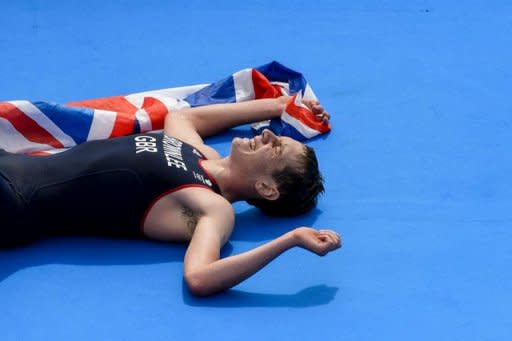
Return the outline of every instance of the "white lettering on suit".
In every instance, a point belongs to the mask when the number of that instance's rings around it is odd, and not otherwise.
[[[136,148],[136,153],[147,152],[157,152],[156,143],[156,139],[150,136],[137,136],[133,139],[137,142],[135,142]]]
[[[182,148],[183,142],[171,137],[164,135],[163,140],[163,146],[164,154],[166,158],[168,166],[173,167],[187,171],[186,165],[183,161],[182,152]]]

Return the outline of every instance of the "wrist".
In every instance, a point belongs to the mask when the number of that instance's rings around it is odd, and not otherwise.
[[[274,118],[280,118],[282,114],[285,110],[290,98],[292,97],[284,95],[277,98],[276,99],[276,108],[273,119]]]
[[[298,229],[297,228],[295,229],[290,231],[285,234],[286,239],[289,246],[291,249],[291,247],[300,246],[300,240],[299,236],[297,232]]]

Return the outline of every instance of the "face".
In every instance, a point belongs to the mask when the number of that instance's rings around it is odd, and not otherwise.
[[[286,166],[297,167],[301,167],[300,159],[304,152],[304,145],[301,143],[289,137],[279,137],[275,135],[269,130],[264,130],[262,134],[251,139],[245,138],[235,138],[232,143],[231,150],[231,161],[240,171],[240,173],[255,179],[262,176],[271,176],[275,172],[283,170]]]

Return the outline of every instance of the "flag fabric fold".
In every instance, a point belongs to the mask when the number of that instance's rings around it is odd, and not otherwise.
[[[311,87],[302,74],[275,61],[255,68],[247,68],[234,73],[228,77],[213,83],[163,89],[143,92],[126,95],[72,102],[64,104],[40,101],[28,101],[24,100],[0,102],[0,148],[9,152],[36,155],[46,155],[58,153],[83,142],[163,129],[164,120],[167,113],[187,108],[220,103],[234,103],[263,98],[273,98],[285,95],[292,96],[280,118],[253,124],[252,128],[255,134],[266,128],[273,130],[276,134],[288,136],[298,140],[305,140],[330,131],[330,125],[325,125],[315,119],[310,110],[302,103],[302,99],[317,99]]]

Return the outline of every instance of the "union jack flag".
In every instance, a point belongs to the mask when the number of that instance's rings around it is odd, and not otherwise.
[[[330,131],[330,126],[316,120],[310,110],[302,103],[302,99],[317,99],[312,89],[301,73],[292,70],[275,61],[258,67],[240,70],[226,78],[211,84],[203,84],[149,91],[122,96],[118,96],[59,104],[42,101],[31,101],[21,100],[0,102],[0,148],[10,152],[34,155],[45,155],[58,153],[86,141],[112,138],[142,132],[159,130],[163,128],[164,119],[167,113],[185,108],[220,103],[232,103],[264,98],[275,98],[285,94],[293,96],[279,119],[252,124],[253,131],[257,133],[266,127],[278,134],[292,137],[298,140],[305,140]]]

